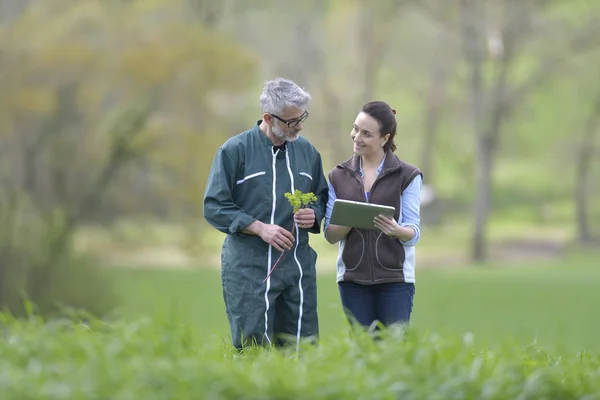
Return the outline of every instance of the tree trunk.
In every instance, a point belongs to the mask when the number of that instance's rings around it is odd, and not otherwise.
[[[335,165],[347,158],[347,148],[350,144],[350,129],[348,129],[347,135],[341,130],[340,123],[340,116],[342,111],[341,100],[336,92],[329,82],[323,82],[321,86],[322,90],[322,99],[327,106],[328,112],[323,114],[323,119],[322,124],[328,140],[329,162]],[[342,145],[345,143],[344,138],[347,139],[348,146]]]
[[[513,59],[512,45],[505,43],[505,51],[496,56],[502,58],[498,62],[498,71],[493,80],[493,87],[488,99],[488,109],[486,114],[485,131],[483,136],[478,136],[477,142],[476,175],[475,227],[472,247],[472,259],[476,262],[484,262],[487,257],[486,251],[487,237],[487,226],[491,209],[492,185],[495,157],[502,128],[506,115],[510,109],[510,104],[504,102],[507,90],[508,73]]]
[[[477,149],[475,171],[476,176],[475,183],[476,187],[474,212],[475,216],[472,243],[472,252],[471,257],[474,262],[482,262],[486,260],[487,230],[487,225],[489,217],[492,169],[492,163],[491,146],[488,142],[489,138],[482,137],[477,140]]]
[[[395,1],[391,3],[377,2],[371,2],[367,0],[361,0],[360,4],[359,19],[359,40],[361,59],[364,66],[363,73],[363,90],[361,94],[362,101],[366,102],[374,100],[376,90],[377,76],[380,70],[390,43],[389,40],[389,34],[397,22],[396,17],[404,1]]]
[[[578,153],[576,171],[576,187],[575,196],[578,239],[580,243],[584,243],[592,239],[588,222],[589,218],[588,202],[590,178],[590,172],[593,160],[594,146],[594,141],[600,122],[600,87],[599,87],[594,104],[584,129],[583,135]]]
[[[490,154],[490,139],[485,130],[485,91],[482,75],[483,54],[482,41],[482,30],[480,26],[483,14],[478,7],[478,0],[461,0],[461,11],[462,39],[464,55],[469,67],[470,83],[470,94],[472,113],[472,119],[476,140],[475,181],[475,199],[474,212],[475,216],[472,243],[472,257],[474,261],[481,261],[485,259],[486,232],[487,218],[489,211],[489,195],[491,183],[491,172],[492,166]]]
[[[529,13],[522,3],[508,4],[506,12],[509,20],[503,22],[504,27],[497,39],[500,46],[490,50],[497,70],[492,79],[491,90],[487,91],[483,87],[482,68],[484,53],[482,47],[486,26],[480,26],[484,13],[475,7],[479,0],[462,0],[464,18],[463,23],[463,39],[466,57],[470,64],[471,76],[471,94],[476,140],[475,181],[475,202],[474,211],[475,217],[471,256],[473,261],[478,263],[486,261],[487,226],[491,209],[492,184],[495,156],[504,121],[514,105],[506,101],[508,89],[508,76],[514,57],[514,51],[527,26]]]
[[[442,105],[444,101],[446,85],[449,69],[449,64],[446,57],[437,58],[431,75],[430,83],[426,99],[424,121],[424,133],[420,160],[421,168],[427,177],[428,182],[433,182],[432,178],[434,169],[433,160],[436,138],[443,113],[442,110]],[[446,46],[446,32],[441,29],[438,45],[437,53],[439,54]]]
[[[374,8],[379,6],[376,4],[372,4],[366,0],[360,1],[359,24],[359,35],[360,50],[359,54],[362,54],[363,72],[362,82],[363,86],[363,90],[361,96],[361,102],[367,102],[373,100],[375,89],[377,72],[381,63],[381,49],[382,45],[378,39],[377,30],[382,28],[378,25],[382,22],[376,20],[376,14]]]

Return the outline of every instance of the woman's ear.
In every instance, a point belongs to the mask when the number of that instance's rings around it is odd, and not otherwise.
[[[390,134],[386,134],[383,138],[384,140],[382,144],[382,147],[386,145],[385,144],[389,141],[391,135]]]

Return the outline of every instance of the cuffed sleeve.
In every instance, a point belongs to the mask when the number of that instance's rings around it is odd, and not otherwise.
[[[242,233],[240,232],[257,219],[248,214],[235,203],[233,197],[233,189],[235,186],[236,172],[236,164],[234,159],[223,147],[217,151],[210,170],[204,196],[203,209],[204,217],[208,223],[216,229],[224,233],[233,234]]]
[[[316,179],[313,183],[313,192],[317,198],[316,202],[310,206],[315,211],[315,224],[308,231],[318,235],[321,231],[321,224],[325,216],[328,197],[328,185],[323,170],[322,159],[319,153],[317,151],[316,160],[314,164],[313,175]]]
[[[420,237],[420,196],[422,188],[422,179],[421,175],[417,175],[404,191],[401,196],[402,212],[398,224],[404,227],[410,227],[415,230],[415,234],[410,240],[401,243],[406,246],[415,246]]]
[[[330,223],[333,207],[334,204],[336,199],[336,194],[334,189],[331,183],[329,183],[328,186],[328,199],[326,207],[325,219],[324,226],[324,231],[326,231]]]

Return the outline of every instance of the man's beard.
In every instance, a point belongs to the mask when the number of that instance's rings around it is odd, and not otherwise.
[[[299,132],[295,135],[290,135],[290,134],[283,131],[279,126],[273,125],[272,128],[272,133],[278,138],[289,142],[293,142],[299,138]]]

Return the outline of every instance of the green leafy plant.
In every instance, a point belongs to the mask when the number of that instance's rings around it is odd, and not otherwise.
[[[302,193],[300,190],[296,189],[293,194],[289,192],[286,192],[285,195],[293,209],[294,214],[298,212],[300,209],[305,208],[318,200],[314,193],[310,192],[306,193]]]
[[[313,192],[304,193],[297,189],[293,192],[295,193],[287,192],[284,194],[286,198],[289,202],[293,209],[293,213],[295,214],[301,209],[306,208],[318,200],[316,196]],[[263,282],[265,282],[270,276],[275,268],[278,264],[282,257],[284,253],[283,251],[267,275]],[[296,224],[296,223],[294,223],[291,232],[293,236]]]

